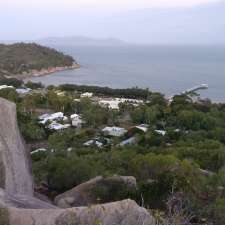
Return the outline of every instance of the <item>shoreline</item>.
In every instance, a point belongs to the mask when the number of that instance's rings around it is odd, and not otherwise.
[[[63,71],[79,69],[81,66],[79,64],[75,63],[71,66],[57,67],[51,67],[46,69],[36,70],[32,70],[28,73],[20,74],[9,76],[6,77],[9,78],[15,78],[19,80],[26,80],[30,78],[40,77],[45,76],[59,72],[63,72]]]

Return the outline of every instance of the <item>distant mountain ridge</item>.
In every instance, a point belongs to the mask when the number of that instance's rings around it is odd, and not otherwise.
[[[38,43],[48,45],[59,45],[78,46],[111,46],[126,45],[127,43],[121,40],[114,38],[109,38],[101,39],[93,38],[82,36],[70,36],[66,37],[50,37],[37,40]]]

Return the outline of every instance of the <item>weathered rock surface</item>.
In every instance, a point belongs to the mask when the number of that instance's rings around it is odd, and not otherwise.
[[[102,203],[110,202],[113,201],[113,196],[110,196],[112,190],[114,193],[116,190],[120,192],[127,191],[127,190],[131,191],[135,191],[137,186],[136,184],[136,180],[134,177],[128,176],[117,176],[109,177],[105,178],[101,176],[99,176],[79,185],[72,189],[60,195],[55,198],[55,204],[59,206],[61,208],[66,208],[82,206],[87,206],[91,204],[95,204],[99,202],[99,197],[101,197],[101,195],[107,195],[107,201]],[[98,196],[97,192],[100,192]]]
[[[6,193],[3,189],[0,189],[0,208],[4,208],[11,207],[27,209],[56,209],[57,207],[48,202],[47,202],[40,200],[37,198],[27,195],[15,195]]]
[[[16,110],[16,106],[8,101],[0,98],[0,187],[5,189],[7,193],[12,194],[17,194],[22,195],[33,196],[33,181],[31,173],[30,166],[28,151],[25,147],[24,142],[19,131],[17,123]]]
[[[9,225],[92,225],[96,224],[113,225],[155,225],[154,218],[148,213],[146,209],[139,207],[134,201],[128,200],[101,205],[97,205],[86,207],[81,207],[66,209],[59,209],[47,202],[44,202],[34,197],[33,181],[30,168],[29,156],[18,128],[16,116],[16,105],[0,98],[0,224]],[[123,182],[130,186],[135,185],[136,181],[130,178],[123,178]]]
[[[124,201],[105,204],[103,205],[97,205],[89,207],[80,207],[68,209],[60,209],[54,210],[50,209],[44,210],[29,210],[19,209],[13,208],[9,209],[10,225],[74,225],[96,225],[94,224],[111,225],[155,225],[155,221],[151,215],[145,209],[138,206],[134,201],[128,200],[124,200]]]

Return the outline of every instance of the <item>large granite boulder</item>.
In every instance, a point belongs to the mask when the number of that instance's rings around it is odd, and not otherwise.
[[[55,198],[55,204],[62,208],[66,208],[82,206],[87,206],[93,204],[111,202],[115,200],[122,200],[123,197],[126,196],[126,193],[135,192],[137,187],[135,178],[130,176],[121,176],[105,177],[99,176],[79,185],[72,189],[60,195]],[[115,199],[115,195],[116,197],[118,199]]]
[[[59,208],[53,205],[49,202],[43,201],[37,198],[27,195],[23,195],[11,194],[7,193],[2,189],[0,189],[0,208],[7,208],[11,207],[27,209],[55,209]],[[1,222],[0,224],[1,225]]]
[[[147,210],[138,206],[134,201],[130,200],[125,200],[123,201],[110,203],[102,205],[96,205],[88,207],[81,207],[66,209],[59,209],[55,210],[53,209],[42,210],[21,209],[11,208],[8,210],[9,220],[10,225],[98,225],[96,224],[103,225],[156,225],[154,218],[149,214]]]
[[[22,195],[33,196],[33,181],[31,173],[30,165],[29,156],[28,152],[25,146],[17,125],[16,108],[15,104],[1,98],[0,99],[0,188],[4,188],[9,194],[17,194]]]

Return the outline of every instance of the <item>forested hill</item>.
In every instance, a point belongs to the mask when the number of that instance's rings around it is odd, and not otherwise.
[[[8,76],[22,74],[30,74],[34,70],[40,70],[52,68],[57,67],[72,67],[76,62],[72,57],[59,52],[53,49],[46,47],[33,43],[28,44],[22,43],[17,43],[9,45],[0,44],[0,76]]]

